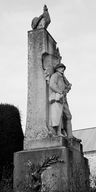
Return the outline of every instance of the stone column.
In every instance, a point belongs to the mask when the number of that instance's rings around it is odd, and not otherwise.
[[[48,111],[47,107],[48,101],[48,91],[46,85],[46,81],[44,73],[44,67],[42,61],[42,55],[47,54],[51,55],[50,59],[50,63],[48,59],[46,61],[45,68],[46,68],[50,65],[54,65],[54,63],[52,59],[52,56],[55,55],[56,49],[56,42],[48,32],[46,29],[42,28],[43,29],[38,29],[31,31],[28,32],[28,88],[27,115],[27,119],[25,135],[24,148],[25,149],[26,149],[30,148],[28,144],[30,142],[33,140],[38,140],[38,139],[42,140],[44,138],[48,135],[47,122],[48,124]]]

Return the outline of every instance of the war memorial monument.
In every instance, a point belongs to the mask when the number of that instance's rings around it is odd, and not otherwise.
[[[31,24],[32,30],[28,32],[28,88],[27,111],[27,115],[25,136],[24,143],[24,150],[14,153],[14,192],[74,192],[79,191],[81,192],[88,191],[88,184],[89,174],[88,163],[87,159],[83,155],[83,148],[80,140],[72,136],[72,127],[71,122],[72,116],[70,112],[67,100],[67,95],[71,88],[71,84],[65,76],[64,71],[66,70],[66,66],[62,62],[62,58],[60,54],[59,49],[56,42],[47,30],[47,28],[51,21],[47,6],[45,5],[43,9],[43,12],[40,16],[33,19]]]

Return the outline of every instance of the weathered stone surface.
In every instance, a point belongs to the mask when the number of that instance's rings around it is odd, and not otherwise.
[[[71,192],[72,191],[76,191],[79,187],[82,192],[87,191],[88,174],[87,170],[88,166],[88,163],[81,153],[75,149],[71,150],[67,147],[57,147],[53,148],[41,149],[36,149],[29,151],[24,151],[15,153],[14,160],[15,164],[14,171],[14,192],[24,192],[27,190],[30,192],[34,189],[34,191],[38,192],[40,188],[42,192],[48,191],[47,192],[53,191],[51,192],[57,192],[55,191],[62,192],[69,192],[69,188]],[[38,185],[38,189],[34,188]]]
[[[63,137],[45,137],[47,138],[43,138],[41,141],[41,139],[35,140],[30,140],[26,145],[25,151],[27,149],[45,148],[51,147],[66,146],[67,144],[67,140],[62,138]]]
[[[72,147],[72,150],[75,149],[79,151],[81,153],[83,153],[82,149],[82,145],[81,145],[79,140],[77,140],[74,138],[70,140],[69,141],[68,137],[56,136],[55,137],[51,136],[51,138],[49,135],[48,137],[41,139],[43,140],[39,139],[35,140],[30,140],[26,143],[25,150],[30,149],[34,149],[45,148],[43,149],[47,148],[46,149],[50,147],[50,148],[53,147],[60,147],[64,146],[66,147],[70,147],[70,150]]]
[[[68,191],[68,177],[67,168],[65,168],[66,164],[64,166],[64,163],[57,163],[55,164],[54,164],[49,167],[43,172],[41,176],[42,180],[42,186],[41,190],[42,192],[49,191],[61,191],[59,192],[66,190],[64,191]]]
[[[54,65],[54,61],[53,56],[56,55],[56,43],[55,41],[48,32],[44,29],[38,29],[40,30],[36,30],[30,31],[28,33],[28,94],[27,113],[27,119],[25,135],[24,148],[26,148],[27,144],[30,140],[33,140],[45,138],[48,134],[47,124],[48,120],[48,114],[47,105],[48,101],[46,81],[42,64],[43,64],[42,59],[42,58],[45,52],[46,53],[52,55],[52,56],[50,56],[50,62],[49,61],[47,58],[47,60],[45,68],[49,66],[49,63],[51,62],[51,65]]]

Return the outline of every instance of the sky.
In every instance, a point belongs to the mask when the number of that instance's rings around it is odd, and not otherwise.
[[[72,88],[68,96],[68,101],[71,113],[72,113],[72,124],[73,130],[77,129],[81,129],[93,127],[96,127],[96,0],[42,0],[0,0],[0,103],[6,103],[14,105],[19,109],[21,116],[22,126],[25,133],[26,126],[27,104],[27,86],[28,70],[27,72],[28,64],[28,56],[27,31],[31,30],[31,22],[34,17],[39,16],[43,13],[43,7],[45,3],[48,7],[49,13],[51,18],[51,22],[48,28],[48,31],[56,41],[60,51],[62,57],[62,61],[66,66],[66,72],[65,74],[67,78],[72,84]]]

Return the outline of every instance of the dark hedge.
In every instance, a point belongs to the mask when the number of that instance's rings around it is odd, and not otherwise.
[[[7,104],[0,104],[0,190],[3,185],[4,185],[5,189],[7,184],[4,184],[7,178],[7,182],[11,178],[12,181],[13,176],[13,156],[14,152],[18,151],[23,150],[23,141],[24,137],[21,124],[21,120],[19,110],[15,106]],[[12,182],[11,180],[10,182],[10,186],[12,186]],[[2,191],[4,191],[3,188]],[[11,189],[10,190],[11,192]]]

